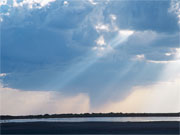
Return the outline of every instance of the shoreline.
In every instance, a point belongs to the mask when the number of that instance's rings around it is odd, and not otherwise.
[[[1,123],[1,134],[172,134],[179,134],[179,126],[180,122],[176,121],[160,121],[156,122],[34,122],[14,123]]]
[[[0,115],[0,119],[2,120],[15,119],[30,119],[37,118],[35,119],[42,118],[81,118],[98,117],[180,117],[180,113],[179,112],[177,113],[91,113],[75,114],[52,114],[36,115],[24,115],[18,116],[4,115]]]

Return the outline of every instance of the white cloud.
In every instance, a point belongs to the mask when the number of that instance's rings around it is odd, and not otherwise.
[[[119,31],[119,29],[116,23],[117,17],[115,14],[110,14],[109,16],[111,20],[110,30],[113,32]]]
[[[171,12],[177,15],[179,26],[180,24],[180,1],[178,0],[171,0],[171,5],[169,9],[169,12]]]
[[[171,53],[165,53],[166,56],[171,56],[173,54]]]
[[[26,91],[8,88],[4,88],[0,86],[1,105],[0,112],[1,115],[24,115],[35,114],[39,114],[50,113],[48,114],[57,113],[84,113],[89,111],[89,97],[85,94],[80,93],[80,94],[73,96],[65,96],[62,94],[58,92],[50,91]]]
[[[29,8],[34,8],[32,7],[41,8],[47,5],[51,2],[57,1],[55,0],[24,0],[21,2],[17,2],[17,0],[13,0],[13,6],[16,7],[21,7],[25,5],[28,5]],[[37,4],[40,4],[40,6],[37,6]]]
[[[103,36],[101,36],[96,40],[96,44],[101,46],[106,45],[106,43]]]
[[[178,60],[167,60],[169,61],[165,60],[160,60],[162,61],[158,60],[145,60],[149,63],[163,64],[174,63],[178,62],[176,61]]]
[[[89,0],[89,2],[93,5],[97,5],[98,3],[93,0]]]
[[[136,55],[133,59],[133,60],[137,60],[141,61],[145,59],[145,58],[144,54],[138,54],[140,55]]]
[[[99,32],[114,32],[119,31],[119,29],[117,25],[116,24],[116,19],[117,19],[116,15],[112,14],[109,15],[109,16],[111,20],[111,22],[107,24],[102,23],[104,22],[99,22],[95,27],[96,31]]]
[[[8,74],[5,73],[0,73],[0,77],[4,77]]]
[[[159,63],[164,64],[173,63],[177,64],[180,63],[180,48],[173,48],[171,52],[165,53],[166,56],[174,56],[174,59],[170,60],[162,60],[164,61],[160,60],[162,61],[158,60],[160,61],[156,60],[146,60],[147,62],[152,63],[157,63],[157,64]]]
[[[0,0],[0,7],[2,5],[6,5],[7,4],[7,0]]]
[[[170,51],[164,54],[167,56],[175,56],[176,59],[180,58],[180,48],[174,48],[170,49]]]
[[[117,19],[116,15],[112,14],[110,16],[111,20],[115,21]]]
[[[143,60],[149,63],[163,64],[176,63],[180,62],[180,48],[172,48],[171,51],[164,54],[166,56],[172,56],[175,58],[171,60],[154,60],[146,59],[145,55],[143,54],[139,54],[132,58],[132,60],[136,60],[141,61]]]
[[[109,26],[104,24],[99,24],[95,26],[95,28],[97,32],[102,31],[109,31]]]
[[[131,30],[119,30],[119,34],[125,36],[129,36],[133,34],[135,32]]]
[[[64,1],[63,3],[64,5],[68,5],[70,3],[68,1]]]
[[[3,16],[8,16],[15,14],[15,17],[19,11],[20,15],[19,13],[17,17],[19,18],[18,19],[16,18],[18,21],[21,21],[20,17],[24,18],[26,14],[26,12],[29,16],[29,11],[26,10],[26,8],[29,9],[37,8],[38,9],[42,8],[48,5],[52,2],[54,2],[57,0],[20,0],[22,1],[16,0],[0,0],[0,9],[2,5],[7,5],[5,10],[1,12],[0,13],[0,22],[3,22]]]
[[[108,53],[113,51],[114,49],[109,45],[105,42],[103,35],[102,35],[95,41],[97,45],[92,48],[92,50],[96,51],[97,56],[103,56]]]
[[[115,50],[109,45],[105,45],[107,46],[96,46],[92,48],[95,52],[96,50],[96,55],[100,57],[105,56],[105,54],[109,54],[107,53],[112,52]]]
[[[176,59],[180,59],[180,48],[175,48],[175,57]]]
[[[148,30],[144,31],[134,31],[133,35],[130,40],[129,42],[130,44],[134,44],[140,46],[146,46],[150,44],[159,38],[163,38],[168,38],[167,36],[165,37],[164,36],[163,34],[158,33],[154,31]]]
[[[124,42],[126,42],[130,36],[135,32],[131,30],[119,30],[116,36],[116,37],[113,38],[113,39],[106,43],[104,40],[104,37],[102,36],[96,40],[97,45],[95,47],[91,48],[96,51],[98,57],[99,56],[104,56],[110,52],[114,52],[114,51],[116,47]]]

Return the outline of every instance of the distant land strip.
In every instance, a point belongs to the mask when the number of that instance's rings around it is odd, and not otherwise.
[[[4,115],[0,115],[0,119],[2,120],[11,119],[25,119],[42,118],[72,118],[89,117],[180,117],[180,112],[176,113],[114,113],[110,112],[112,113],[89,113],[73,114],[72,113],[66,114],[50,114],[34,115],[18,116]]]

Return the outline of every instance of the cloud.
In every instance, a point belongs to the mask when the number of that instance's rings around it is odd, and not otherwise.
[[[8,88],[0,87],[1,97],[1,106],[0,111],[1,115],[22,115],[39,114],[43,114],[47,113],[51,114],[58,113],[75,113],[98,112],[142,112],[140,113],[149,112],[155,113],[160,112],[180,112],[179,101],[179,87],[180,78],[172,81],[166,82],[160,82],[152,85],[146,86],[137,86],[132,88],[132,92],[122,99],[113,101],[114,100],[104,102],[101,106],[90,107],[90,101],[89,97],[85,94],[78,94],[74,96],[64,96],[62,93],[49,91],[26,91]]]
[[[157,60],[159,61],[153,60],[147,60],[147,62],[151,63],[162,64],[175,63],[176,63],[176,60],[163,61]]]
[[[59,92],[47,91],[26,91],[9,88],[4,88],[0,85],[1,100],[0,105],[1,103],[0,114],[3,115],[24,115],[39,114],[43,114],[47,113],[51,114],[56,113],[84,113],[89,111],[90,103],[89,98],[86,94],[80,93],[76,95],[72,96],[66,96]]]
[[[180,111],[179,96],[180,79],[177,79],[177,80],[170,82],[163,82],[148,86],[140,86],[134,87],[132,91],[128,96],[123,99],[122,99],[119,101],[110,101],[104,105],[104,106],[94,110],[97,112],[138,112],[142,113],[146,112],[148,113],[152,112],[153,113],[172,112],[178,112]]]
[[[97,24],[95,27],[95,29],[98,31],[96,32],[103,31],[109,31],[109,26],[104,24]]]
[[[101,36],[96,40],[96,44],[101,46],[106,45],[106,43],[103,36]]]
[[[114,21],[117,19],[116,15],[112,14],[110,14],[110,18]]]
[[[178,32],[178,25],[177,18],[171,14],[167,12],[169,8],[171,1],[124,1],[112,1],[111,3],[110,1],[106,10],[106,13],[113,14],[115,14],[117,17],[116,22],[117,20],[117,26],[123,29],[127,29],[130,28],[136,31],[153,30],[151,31],[163,32],[167,33]],[[153,23],[152,21],[153,19]]]
[[[176,49],[176,54],[174,57],[174,62],[167,62],[166,64],[159,75],[156,79],[157,79],[154,83],[142,85],[135,85],[131,87],[131,93],[127,94],[127,96],[123,98],[114,100],[110,100],[101,107],[100,108],[96,108],[95,111],[99,112],[100,111],[107,112],[110,110],[113,112],[142,112],[140,113],[146,112],[150,112],[154,113],[161,112],[179,112],[180,110],[180,103],[179,99],[180,97],[179,93],[180,83],[180,69],[179,71],[180,65],[180,61],[176,60],[179,56],[179,49]],[[144,55],[139,55],[136,57],[140,59],[143,57],[144,60]],[[138,76],[135,77],[138,78]]]
[[[180,54],[179,56],[180,53],[179,48],[174,48],[172,49],[171,47],[170,51],[164,54],[164,57],[173,57],[171,59],[167,60],[154,60],[146,58],[144,54],[140,54],[136,55],[131,59],[133,60],[144,61],[149,63],[164,64],[172,63],[176,63],[180,61]]]
[[[130,88],[136,85],[150,84],[156,81],[163,68],[171,62],[173,64],[175,54],[173,50],[179,47],[179,36],[177,24],[177,19],[175,15],[167,11],[169,7],[169,1],[140,1],[133,1],[133,3],[128,1],[86,1],[82,0],[78,1],[60,0],[52,2],[51,0],[46,1],[34,0],[16,0],[18,6],[14,7],[13,1],[8,1],[1,6],[0,12],[5,15],[2,15],[1,30],[2,52],[1,54],[2,72],[10,74],[1,78],[5,86],[16,89],[29,90],[53,90],[65,93],[75,94],[87,92],[91,97],[93,104],[98,104],[105,101],[111,97],[113,100],[113,95],[123,95],[129,92]],[[21,2],[24,2],[21,7]],[[137,60],[132,60],[134,58]]]
[[[152,61],[173,61],[176,51],[177,48],[179,48],[178,33],[171,34],[163,33],[158,33],[154,31],[135,31],[134,33],[129,39],[123,47],[124,48],[120,47],[118,51],[122,53],[121,50],[126,51],[127,57],[128,55],[130,59],[134,58],[135,60],[135,56],[143,54],[146,59]],[[172,55],[164,55],[168,53]]]
[[[131,30],[120,30],[119,33],[120,34],[124,36],[129,36],[133,34],[135,32]]]
[[[4,77],[8,74],[5,73],[0,73],[0,77]]]
[[[89,2],[93,5],[97,5],[98,3],[93,0],[89,0]]]
[[[173,54],[169,53],[165,53],[166,56],[171,56]]]
[[[0,3],[0,7],[2,5],[6,5],[7,4],[7,0],[1,0]]]
[[[141,61],[145,59],[145,58],[144,54],[139,54],[137,55],[132,59],[135,60]]]
[[[132,85],[130,81],[127,85],[131,85],[131,93],[127,93],[125,97],[120,93],[116,91],[110,86],[111,91],[108,95],[109,99],[103,100],[103,102],[100,106],[97,101],[96,106],[90,105],[90,101],[94,97],[88,97],[86,94],[80,93],[74,96],[64,96],[61,92],[45,91],[26,91],[9,88],[0,87],[1,97],[2,95],[1,102],[1,112],[4,114],[11,114],[15,115],[24,114],[29,114],[52,113],[68,113],[73,112],[71,113],[90,112],[180,112],[179,103],[179,99],[180,75],[179,68],[180,64],[177,60],[176,63],[168,63],[159,76],[160,77],[152,76],[158,79],[158,81],[156,81],[152,84],[138,85]],[[100,99],[105,98],[103,94],[108,91],[100,91],[98,95],[96,90],[95,96],[100,95],[96,98]],[[138,80],[139,76],[138,75],[144,72],[143,66],[139,71],[137,76],[136,74],[134,78]],[[115,98],[111,98],[112,92],[112,88],[114,93],[117,97]],[[118,81],[118,87],[122,83],[121,80],[116,78],[116,81]],[[137,67],[133,64],[132,66],[135,72]],[[147,79],[146,78],[146,74],[143,74],[143,80]],[[150,68],[147,68],[147,71],[151,74]],[[123,68],[128,70],[129,65]],[[94,80],[96,81],[98,78],[95,76]],[[81,81],[81,87],[84,82]],[[158,68],[154,67],[155,70],[158,70]],[[91,80],[91,76],[87,77]],[[143,58],[143,55],[138,56]],[[122,72],[127,72],[124,69]],[[131,74],[131,79],[134,76]],[[122,84],[119,88],[123,87]],[[177,48],[177,52],[180,50]],[[123,79],[127,77],[123,76]],[[87,82],[91,84],[91,81]],[[104,82],[103,80],[103,85],[105,85]],[[176,53],[178,58],[178,53]],[[108,73],[106,69],[106,74]],[[125,91],[127,92],[127,87]],[[92,89],[92,87],[89,88]]]
[[[25,5],[27,5],[30,9],[35,8],[41,8],[47,5],[52,2],[55,2],[57,0],[23,0],[19,2],[17,1],[19,0],[13,0],[13,6],[16,7],[21,7]]]
[[[101,35],[96,41],[96,46],[93,47],[92,50],[96,51],[97,55],[98,56],[102,56],[106,53],[111,52],[109,51],[113,51],[113,49],[110,45],[106,45],[108,44],[106,43],[103,36]]]
[[[70,3],[68,1],[64,1],[64,5],[68,5]]]
[[[171,2],[169,10],[170,13],[174,13],[177,17],[179,26],[180,24],[180,2],[177,0],[171,0]]]
[[[129,37],[135,32],[131,30],[119,30],[115,37],[111,39],[108,43],[106,43],[103,36],[101,35],[96,41],[96,42],[97,45],[91,49],[94,50],[95,50],[97,54],[97,56],[105,56],[111,52],[113,52],[114,51],[116,47],[121,45],[125,42],[127,42]]]
[[[114,49],[109,45],[105,45],[107,46],[96,46],[91,49],[95,51],[96,51],[97,55],[97,56],[101,57],[104,56],[104,55],[114,51]]]

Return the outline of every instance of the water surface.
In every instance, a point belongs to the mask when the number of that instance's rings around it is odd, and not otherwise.
[[[4,120],[0,120],[0,123],[17,122],[140,122],[157,121],[180,121],[180,117],[83,117],[79,118],[47,118],[31,119],[18,119]]]

